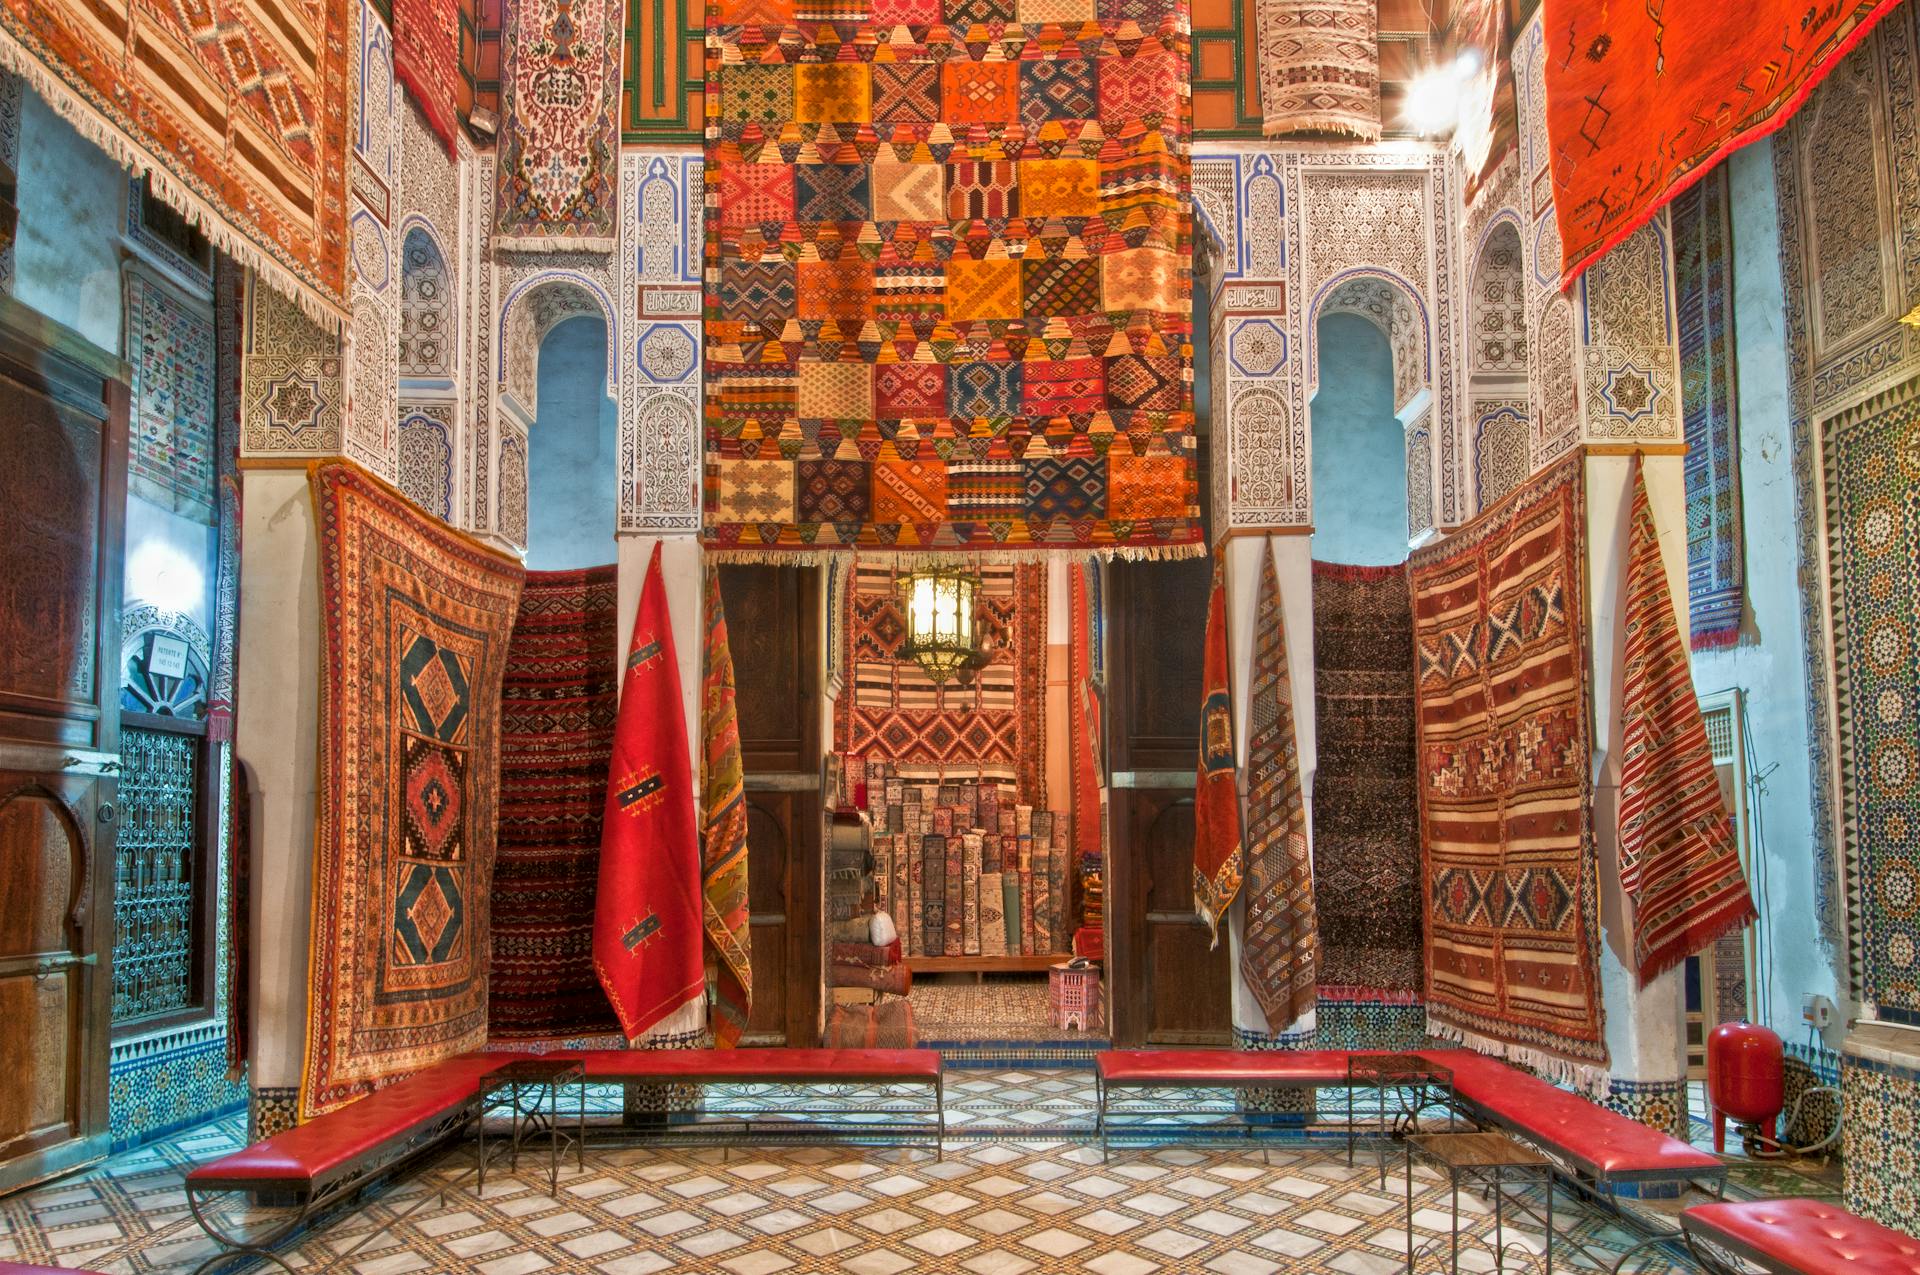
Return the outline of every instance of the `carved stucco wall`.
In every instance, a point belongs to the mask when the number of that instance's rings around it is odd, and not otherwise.
[[[243,455],[298,457],[348,456],[396,484],[424,507],[458,525],[470,525],[476,431],[467,428],[473,352],[457,298],[474,295],[464,284],[474,276],[469,173],[479,168],[469,139],[460,135],[451,159],[393,77],[391,41],[386,24],[371,4],[361,0],[354,13],[349,125],[350,322],[341,334],[324,331],[271,289],[249,278],[242,366],[241,445]],[[410,237],[416,250],[411,259],[403,250]],[[428,335],[430,325],[440,329],[438,342]]]
[[[1313,324],[1327,303],[1374,317],[1396,347],[1396,400],[1406,420],[1423,419],[1432,439],[1425,483],[1436,517],[1450,524],[1463,517],[1459,336],[1452,253],[1433,250],[1457,231],[1458,211],[1443,158],[1428,150],[1352,150],[1201,146],[1194,156],[1193,187],[1198,214],[1227,247],[1219,263],[1214,372],[1215,474],[1226,516],[1215,529],[1311,525],[1309,402],[1314,380]],[[1422,484],[1409,476],[1410,500]]]
[[[1481,228],[1466,243],[1466,260],[1472,263],[1466,301],[1466,359],[1468,370],[1469,403],[1465,441],[1471,475],[1472,508],[1477,512],[1502,496],[1530,473],[1529,332],[1527,321],[1525,264],[1518,212],[1505,202],[1489,204],[1484,198],[1478,207],[1469,210],[1469,225]],[[1483,193],[1499,201],[1510,197],[1515,166],[1510,158]]]
[[[624,365],[619,394],[619,450],[621,479],[617,514],[620,531],[695,533],[699,530],[702,427],[701,303],[703,158],[692,153],[629,150],[621,155],[621,302],[623,313],[635,317],[635,329],[627,347],[615,346]]]
[[[1577,317],[1572,303],[1559,289],[1561,243],[1552,205],[1544,95],[1544,40],[1538,16],[1521,31],[1511,55],[1520,128],[1513,173],[1495,180],[1482,195],[1487,223],[1506,212],[1516,219],[1523,250],[1524,311],[1530,359],[1529,389],[1530,469],[1537,471],[1569,451],[1580,439]]]
[[[349,95],[349,135],[353,143],[349,157],[350,324],[346,339],[345,453],[389,481],[397,479],[399,254],[396,222],[399,204],[403,92],[394,79],[392,41],[386,24],[368,0],[356,4],[357,78]]]
[[[1616,246],[1583,274],[1570,300],[1559,291],[1561,243],[1553,210],[1546,129],[1542,21],[1537,14],[1517,39],[1513,61],[1520,129],[1515,197],[1526,209],[1515,211],[1525,255],[1525,314],[1533,366],[1529,395],[1533,437],[1532,468],[1539,469],[1581,441],[1679,444],[1682,434],[1671,261],[1666,211]]]

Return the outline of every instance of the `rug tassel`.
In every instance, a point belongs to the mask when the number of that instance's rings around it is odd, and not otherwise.
[[[948,567],[981,564],[1042,564],[1061,558],[1073,564],[1105,560],[1132,561],[1175,561],[1201,557],[1210,551],[1203,543],[1195,543],[1158,546],[1040,546],[1013,548],[990,546],[932,550],[846,545],[818,548],[762,548],[706,546],[705,551],[711,562],[750,565],[821,566],[853,561],[853,557],[888,562],[906,571],[927,567]]]
[[[1428,1035],[1454,1042],[1476,1052],[1503,1059],[1538,1072],[1557,1084],[1574,1090],[1597,1101],[1606,1095],[1611,1072],[1606,1066],[1582,1063],[1547,1051],[1506,1042],[1464,1030],[1452,1024],[1437,1020],[1429,1013],[1427,1024]]]

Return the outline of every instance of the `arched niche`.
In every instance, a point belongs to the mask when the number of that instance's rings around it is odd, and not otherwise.
[[[1517,218],[1505,213],[1493,221],[1481,239],[1473,265],[1467,302],[1468,442],[1475,506],[1482,510],[1499,499],[1529,474],[1531,434],[1528,375],[1531,345],[1525,315],[1525,265]]]
[[[610,356],[605,321],[597,311],[572,314],[549,327],[541,338],[536,374],[538,406],[527,437],[527,562],[535,570],[578,569],[613,560],[618,480],[617,406],[605,392],[606,362]]]
[[[1339,306],[1321,311],[1314,317],[1316,389],[1309,403],[1314,557],[1329,561],[1370,565],[1388,565],[1405,558],[1409,534],[1408,431],[1395,412],[1395,357],[1386,326],[1364,311]]]
[[[611,335],[617,329],[613,311],[602,288],[590,278],[555,271],[525,280],[510,289],[501,306],[497,420],[499,441],[497,532],[526,551],[530,569],[556,570],[604,564],[613,559],[620,474],[617,456],[617,385]]]
[[[403,377],[452,378],[457,337],[457,314],[453,304],[454,280],[438,238],[425,222],[415,222],[404,233],[401,251],[401,326],[399,342],[399,374]]]
[[[1433,479],[1430,445],[1420,443],[1429,436],[1433,402],[1430,326],[1426,307],[1411,283],[1386,270],[1361,268],[1329,280],[1316,297],[1308,321],[1309,432],[1315,557],[1331,561],[1383,566],[1404,559],[1408,543],[1431,527]]]

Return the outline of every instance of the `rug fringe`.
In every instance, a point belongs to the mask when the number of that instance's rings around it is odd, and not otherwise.
[[[1281,121],[1263,124],[1263,135],[1268,138],[1284,137],[1304,132],[1337,134],[1351,137],[1369,144],[1380,142],[1382,130],[1377,122],[1370,128],[1356,123],[1351,115],[1343,112],[1321,113],[1290,113]]]
[[[1423,993],[1411,990],[1380,989],[1351,985],[1332,985],[1322,984],[1317,989],[1317,999],[1321,1002],[1349,1002],[1401,1006],[1421,1005],[1423,999]]]
[[[555,236],[509,235],[498,232],[492,242],[495,250],[513,252],[534,252],[611,254],[616,250],[617,242],[616,238],[603,236]]]
[[[1429,1013],[1426,1032],[1430,1035],[1454,1042],[1476,1052],[1503,1059],[1536,1071],[1556,1083],[1573,1089],[1597,1101],[1606,1095],[1611,1071],[1605,1066],[1579,1062],[1545,1050],[1506,1042],[1462,1029],[1452,1024],[1437,1020]]]
[[[1155,546],[1074,546],[1070,545],[939,549],[895,548],[867,545],[842,545],[814,548],[757,548],[705,545],[704,549],[711,562],[751,565],[820,566],[851,562],[855,557],[885,561],[903,570],[963,566],[985,563],[1004,564],[1043,564],[1060,558],[1073,563],[1104,560],[1137,561],[1174,561],[1202,557],[1209,551],[1203,543],[1191,543]]]
[[[4,30],[0,30],[0,67],[14,73],[78,133],[135,176],[147,177],[156,196],[179,212],[218,248],[283,293],[330,334],[341,334],[347,317],[343,306],[294,273],[231,224],[213,205],[180,183],[154,156],[60,78],[41,58]]]

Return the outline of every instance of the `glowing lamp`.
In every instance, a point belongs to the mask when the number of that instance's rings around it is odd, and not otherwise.
[[[944,683],[958,672],[976,663],[979,653],[975,630],[975,601],[980,582],[979,575],[958,567],[928,567],[913,572],[898,580],[907,632],[899,654],[918,663],[936,684]]]
[[[1419,72],[1408,84],[1403,102],[1403,119],[1409,127],[1422,136],[1439,137],[1450,136],[1459,125],[1467,86],[1478,67],[1478,58],[1472,51],[1465,51],[1451,61],[1429,66]]]

